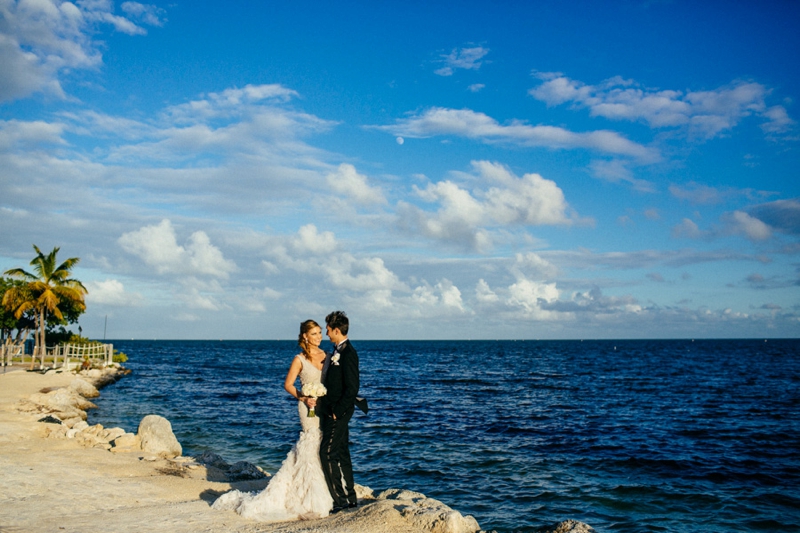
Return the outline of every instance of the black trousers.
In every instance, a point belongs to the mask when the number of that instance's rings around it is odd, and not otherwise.
[[[335,507],[345,507],[350,504],[357,504],[357,498],[355,492],[351,458],[349,448],[349,422],[353,414],[352,408],[344,416],[336,420],[331,416],[321,416],[320,423],[322,438],[320,448],[320,458],[325,479]]]

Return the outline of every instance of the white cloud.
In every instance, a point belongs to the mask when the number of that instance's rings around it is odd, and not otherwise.
[[[85,284],[88,291],[86,298],[88,303],[97,304],[103,304],[115,306],[132,306],[139,305],[142,301],[141,295],[133,293],[126,292],[123,283],[115,279],[108,279],[103,281],[90,281]]]
[[[335,251],[337,245],[334,233],[327,231],[319,233],[316,227],[312,223],[299,228],[297,235],[292,243],[292,247],[300,253],[309,253],[317,255],[329,254]]]
[[[487,282],[483,279],[479,279],[476,285],[475,293],[477,301],[482,304],[491,304],[499,302],[500,300],[499,296],[491,289]]]
[[[551,279],[558,275],[558,268],[550,262],[533,252],[521,253],[516,254],[514,263],[510,266],[509,270],[519,278]]]
[[[761,125],[761,128],[767,133],[773,134],[780,133],[784,133],[790,130],[796,122],[789,117],[786,109],[782,106],[773,106],[768,108],[763,112],[763,116],[770,120]]]
[[[741,81],[710,91],[696,91],[656,90],[638,87],[635,82],[616,77],[594,86],[568,78],[560,73],[534,73],[543,82],[528,92],[531,96],[552,106],[571,102],[574,106],[589,109],[591,116],[598,116],[614,120],[641,121],[653,128],[667,128],[684,127],[690,134],[706,138],[712,138],[733,128],[745,117],[752,115],[761,116],[769,120],[761,128],[770,133],[784,132],[794,123],[781,105],[767,108],[765,100],[770,91],[762,84]]]
[[[395,273],[388,269],[381,258],[356,258],[348,253],[336,256],[323,264],[323,269],[329,282],[335,287],[351,291],[357,291],[361,292],[368,291],[400,289],[405,288]]]
[[[434,72],[441,76],[449,76],[453,75],[456,69],[474,70],[478,70],[482,64],[481,59],[488,54],[489,50],[480,46],[457,49],[453,49],[451,53],[443,55],[441,62],[445,65]]]
[[[686,238],[695,239],[707,236],[707,233],[700,230],[699,226],[693,221],[685,217],[681,222],[672,229],[672,236],[675,238]]]
[[[476,93],[481,91],[485,86],[484,84],[476,83],[477,84],[473,84],[469,85],[467,89],[471,92]]]
[[[757,206],[751,210],[750,214],[779,231],[795,235],[800,235],[800,200],[796,199],[779,200]]]
[[[694,204],[707,205],[720,203],[724,199],[724,195],[716,188],[711,187],[693,182],[686,186],[670,185],[669,190],[672,195],[677,198],[688,201]]]
[[[387,203],[382,191],[379,188],[370,186],[367,176],[358,173],[352,164],[342,163],[335,172],[328,174],[326,178],[329,187],[334,191],[350,198],[360,204],[367,205],[383,204]]]
[[[733,235],[740,235],[754,242],[763,241],[772,237],[772,228],[761,220],[742,211],[736,211],[723,214],[720,218],[721,225],[717,225],[708,230],[701,230],[695,222],[685,218],[676,226],[672,230],[672,236],[678,238],[703,239],[711,239]]]
[[[202,275],[225,278],[237,268],[233,262],[225,259],[221,251],[211,244],[209,237],[203,231],[193,232],[185,246],[178,245],[174,229],[169,219],[164,219],[160,224],[144,227],[136,231],[123,234],[118,241],[124,250],[139,257],[148,265],[154,267],[159,274]]]
[[[32,150],[44,144],[66,145],[62,137],[65,128],[63,124],[53,123],[49,123],[42,121],[27,122],[16,120],[12,120],[6,121],[0,120],[0,150],[5,151],[22,148],[28,150]]]
[[[154,5],[148,5],[130,1],[121,3],[121,7],[124,12],[131,17],[140,20],[145,24],[160,27],[164,25],[166,12],[165,10]]]
[[[555,225],[571,225],[575,220],[560,188],[553,182],[533,173],[524,175],[520,178],[514,175],[505,167],[497,163],[476,160],[472,165],[480,181],[496,184],[496,186],[470,191],[449,180],[431,184],[423,189],[415,188],[421,200],[441,206],[434,214],[404,202],[398,204],[398,224],[402,229],[420,233],[432,239],[453,243],[480,251],[485,251],[492,245],[488,229],[493,227]]]
[[[513,121],[503,125],[487,115],[467,109],[460,110],[434,107],[421,114],[397,121],[396,125],[375,127],[392,134],[412,138],[423,138],[444,135],[454,135],[489,142],[502,142],[532,147],[545,147],[553,149],[587,149],[613,155],[630,157],[643,162],[655,162],[661,157],[655,149],[646,147],[629,140],[614,131],[600,130],[583,133],[576,133],[560,127],[539,125],[533,126],[520,121]]]
[[[560,313],[543,309],[542,305],[546,303],[551,303],[557,301],[559,297],[559,293],[555,283],[543,283],[522,278],[508,288],[510,295],[507,302],[510,306],[521,308],[527,318],[538,320],[551,320],[563,318]]]
[[[599,160],[595,160],[590,164],[590,168],[594,176],[601,179],[612,183],[625,182],[630,183],[634,190],[649,193],[655,192],[655,187],[651,182],[635,178],[631,169],[629,161],[616,159],[611,161]]]
[[[0,79],[0,101],[26,97],[38,91],[44,91],[59,97],[65,96],[58,77],[72,70],[97,68],[102,62],[102,56],[97,42],[93,41],[92,35],[99,24],[110,24],[118,31],[132,35],[146,34],[145,30],[128,19],[112,13],[113,5],[110,1],[86,1],[74,3],[57,0],[31,0],[17,2],[6,0],[0,3],[0,17],[4,22],[0,28],[0,62],[3,66],[3,75]],[[164,13],[161,9],[141,4],[128,3],[130,8],[141,13]],[[141,21],[151,25],[155,19],[151,16],[141,16]]]
[[[726,215],[723,219],[727,226],[728,232],[739,235],[743,235],[750,240],[755,241],[762,241],[768,239],[772,236],[771,228],[766,224],[760,220],[742,211],[736,211]]]

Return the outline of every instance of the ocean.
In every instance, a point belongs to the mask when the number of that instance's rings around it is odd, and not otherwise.
[[[351,423],[351,446],[356,482],[376,490],[403,488],[420,492],[476,518],[483,530],[505,533],[535,531],[538,527],[571,518],[588,523],[599,531],[662,533],[800,531],[800,340],[440,341],[363,341],[353,338],[361,363],[362,394],[370,400],[370,415],[357,412]],[[113,344],[129,356],[130,375],[103,390],[89,421],[135,432],[142,417],[154,413],[168,418],[187,456],[213,450],[230,462],[247,460],[275,473],[300,431],[295,402],[283,389],[284,376],[298,348],[293,341],[119,341]]]

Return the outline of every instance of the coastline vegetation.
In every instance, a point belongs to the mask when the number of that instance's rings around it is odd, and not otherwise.
[[[33,272],[29,272],[21,268],[10,269],[2,273],[9,278],[0,278],[0,303],[0,339],[6,346],[24,343],[33,330],[35,341],[34,356],[31,360],[31,369],[33,369],[36,354],[40,356],[40,362],[43,367],[46,354],[46,338],[49,333],[58,343],[72,335],[64,326],[77,323],[80,315],[86,311],[85,296],[89,292],[80,281],[71,277],[73,268],[79,263],[80,259],[76,257],[69,258],[59,264],[57,257],[60,248],[56,247],[46,256],[37,246],[32,245],[37,254],[30,262]]]

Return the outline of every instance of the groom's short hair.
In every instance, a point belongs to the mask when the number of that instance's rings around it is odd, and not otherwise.
[[[349,326],[349,320],[345,312],[341,311],[334,311],[326,316],[325,323],[332,329],[338,329],[342,334],[346,336],[348,332]]]

